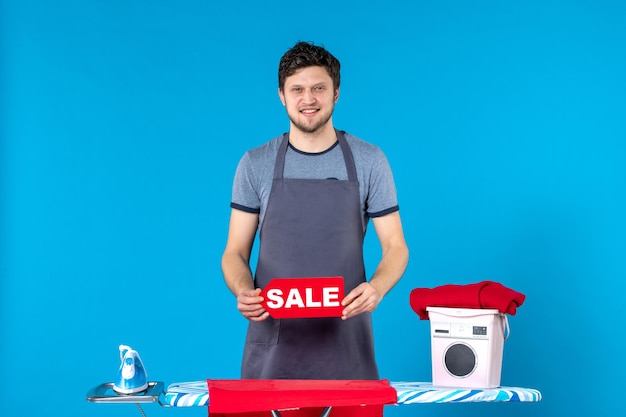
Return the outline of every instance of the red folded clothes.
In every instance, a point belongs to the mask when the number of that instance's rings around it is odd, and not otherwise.
[[[502,313],[515,315],[517,307],[521,306],[525,299],[525,295],[506,287],[500,283],[489,281],[481,281],[483,282],[473,284],[461,285],[450,284],[432,288],[417,288],[411,291],[410,296],[410,304],[412,308],[419,316],[421,320],[428,320],[428,313],[425,308],[430,307],[468,308],[479,309],[497,309]]]
[[[332,407],[331,415],[337,417],[382,417],[384,404],[395,404],[397,400],[397,393],[387,380],[220,380],[207,380],[210,400],[209,413],[210,417],[271,417],[271,410],[279,411],[282,417],[318,417],[325,407]]]

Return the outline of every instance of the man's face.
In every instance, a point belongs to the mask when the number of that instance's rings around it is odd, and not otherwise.
[[[318,66],[311,66],[300,69],[285,79],[284,89],[279,91],[280,98],[294,127],[306,133],[314,133],[327,124],[332,116],[334,105],[338,98],[339,91],[334,91],[332,79],[324,67]]]

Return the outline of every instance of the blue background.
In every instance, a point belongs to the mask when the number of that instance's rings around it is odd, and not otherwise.
[[[405,276],[375,312],[376,346],[381,376],[392,381],[429,381],[431,373],[429,323],[418,319],[407,301],[412,288],[495,280],[528,296],[511,320],[511,336],[505,343],[502,385],[538,388],[545,397],[540,403],[418,405],[386,408],[388,416],[488,416],[621,415],[625,368],[622,337],[626,267],[626,57],[626,6],[620,1],[361,1],[271,2],[4,0],[0,1],[0,274],[0,415],[5,416],[139,416],[134,406],[87,403],[87,389],[113,379],[119,365],[117,345],[128,344],[139,350],[152,380],[171,382],[237,377],[246,324],[221,278],[220,259],[226,237],[232,176],[243,152],[287,130],[289,124],[276,93],[278,59],[297,40],[312,40],[330,49],[342,62],[342,88],[334,119],[336,126],[383,147],[394,169],[411,260]],[[205,416],[206,409],[169,409],[147,404],[148,416]],[[372,229],[366,242],[367,267],[371,273],[380,254]]]

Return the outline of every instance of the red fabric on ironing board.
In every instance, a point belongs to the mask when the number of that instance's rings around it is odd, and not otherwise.
[[[371,405],[367,406],[344,406],[332,407],[330,417],[383,417],[384,405]],[[283,409],[279,411],[281,417],[320,417],[325,407],[309,407],[307,408],[289,409],[287,410]],[[273,417],[271,411],[263,411],[239,413],[217,413],[209,411],[209,417]]]
[[[246,417],[267,417],[270,410],[280,410],[282,415],[286,416],[294,409],[299,409],[297,415],[308,417],[310,413],[318,413],[313,417],[318,417],[322,409],[327,406],[333,406],[332,416],[338,415],[343,411],[351,411],[352,415],[367,417],[381,417],[383,404],[396,404],[398,395],[387,380],[374,381],[364,380],[207,380],[209,395],[209,412],[211,416],[222,414],[240,414]]]
[[[433,288],[417,288],[411,291],[410,296],[410,304],[412,308],[419,316],[421,320],[428,320],[428,315],[426,307],[470,308],[479,309],[497,309],[502,313],[516,315],[516,308],[522,305],[525,299],[525,295],[506,287],[500,283],[489,281],[483,281],[479,283],[464,285],[449,284]]]

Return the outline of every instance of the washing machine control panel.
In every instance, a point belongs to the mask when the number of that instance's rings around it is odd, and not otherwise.
[[[466,323],[452,323],[439,322],[435,323],[432,323],[432,333],[433,337],[455,338],[474,339],[488,339],[488,327],[483,325],[477,325]]]

